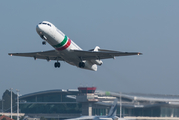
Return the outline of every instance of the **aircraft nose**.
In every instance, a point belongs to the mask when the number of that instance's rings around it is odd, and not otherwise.
[[[40,25],[37,25],[36,28],[37,33],[39,33],[41,30]]]
[[[44,26],[40,24],[39,23],[36,27],[36,30],[39,35],[43,35],[41,34],[45,32]]]

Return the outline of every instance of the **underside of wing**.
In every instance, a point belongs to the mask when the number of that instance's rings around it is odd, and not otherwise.
[[[58,52],[54,50],[50,50],[50,51],[34,52],[28,53],[7,53],[11,56],[16,56],[29,57],[33,57],[35,59],[44,59],[48,61],[51,60],[63,60],[60,56]]]
[[[94,50],[87,51],[77,50],[73,50],[76,55],[80,57],[82,58],[80,59],[87,60],[102,59],[115,58],[115,56],[125,56],[136,55],[140,55],[143,53],[135,52],[124,52],[109,50],[102,49],[98,49],[98,51],[92,51]]]

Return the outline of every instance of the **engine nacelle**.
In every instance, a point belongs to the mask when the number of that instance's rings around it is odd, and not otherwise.
[[[91,60],[92,63],[98,65],[102,65],[104,63],[100,60]],[[94,51],[98,51],[98,49],[101,49],[99,48],[101,47],[97,46],[92,50]]]
[[[93,64],[102,65],[103,64],[102,60],[91,60],[91,61]]]

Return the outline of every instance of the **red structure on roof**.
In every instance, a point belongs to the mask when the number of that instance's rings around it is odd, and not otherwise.
[[[78,90],[96,90],[96,87],[78,87]]]
[[[96,89],[96,87],[78,87],[79,92],[82,93],[94,93]]]
[[[79,93],[76,97],[76,101],[79,102],[87,104],[90,103],[99,101],[98,100],[98,96],[96,95],[95,94],[96,87],[78,87]]]

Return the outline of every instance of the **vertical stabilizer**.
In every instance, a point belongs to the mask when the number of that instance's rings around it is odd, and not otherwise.
[[[116,116],[117,107],[117,103],[118,99],[115,99],[113,103],[109,112],[108,117]]]
[[[100,57],[96,56],[97,58],[93,60],[90,61],[94,64],[101,65],[103,64],[102,60],[100,60]],[[95,52],[99,51],[97,50],[101,48],[98,46],[97,46],[92,50]]]

